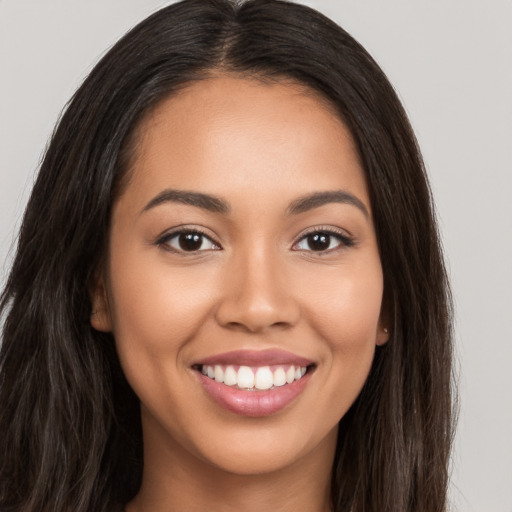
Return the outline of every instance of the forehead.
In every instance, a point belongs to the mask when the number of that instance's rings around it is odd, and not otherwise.
[[[351,188],[367,202],[366,182],[353,137],[331,104],[317,93],[301,85],[289,82],[267,83],[254,79],[244,79],[222,76],[194,82],[162,102],[143,120],[137,131],[135,156],[130,169],[130,181],[135,191],[147,190],[147,194],[157,194],[162,188],[195,189],[222,196],[228,187],[249,191],[285,189],[291,193],[302,194],[315,189]]]

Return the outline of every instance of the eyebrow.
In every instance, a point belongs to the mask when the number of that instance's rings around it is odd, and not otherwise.
[[[175,189],[166,189],[153,198],[144,208],[143,212],[147,211],[155,207],[168,202],[179,203],[194,206],[212,212],[226,215],[230,213],[231,209],[229,204],[224,200],[215,196],[198,192],[177,190]],[[335,191],[325,191],[317,192],[303,196],[293,201],[289,206],[287,210],[287,215],[297,215],[330,203],[336,203],[349,204],[356,207],[368,218],[370,217],[368,210],[362,201],[352,194],[346,191],[340,190]]]
[[[343,190],[339,190],[335,191],[327,191],[317,192],[298,198],[291,203],[288,209],[288,214],[293,216],[330,203],[339,203],[353,205],[363,212],[363,213],[368,219],[370,215],[368,210],[362,201],[352,194]]]
[[[227,214],[230,212],[230,206],[226,201],[214,196],[197,192],[176,190],[174,189],[166,189],[153,198],[144,208],[143,212],[151,209],[166,202],[171,202],[185,204],[201,208],[214,213]]]

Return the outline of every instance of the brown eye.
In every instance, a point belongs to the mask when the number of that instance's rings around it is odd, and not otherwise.
[[[314,233],[306,237],[306,241],[309,249],[316,251],[324,251],[329,249],[331,244],[331,240],[332,236],[326,233]]]
[[[196,231],[183,231],[181,232],[176,232],[168,235],[159,241],[159,244],[167,248],[176,252],[199,252],[211,250],[217,250],[221,248],[204,234]]]
[[[329,231],[315,231],[308,234],[304,235],[294,247],[295,250],[317,252],[319,253],[332,251],[344,247],[350,247],[355,243],[352,239],[340,233]]]
[[[203,236],[199,234],[195,233],[187,233],[178,235],[178,243],[181,250],[188,251],[196,251],[200,249],[203,243]]]

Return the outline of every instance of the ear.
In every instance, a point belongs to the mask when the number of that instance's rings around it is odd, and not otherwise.
[[[391,327],[392,329],[391,315],[389,314],[388,301],[384,299],[381,309],[378,325],[376,337],[376,345],[381,346],[388,342],[390,335]]]
[[[390,334],[389,329],[389,327],[384,326],[380,321],[379,322],[376,339],[376,344],[377,346],[381,346],[385,344],[389,339]]]
[[[105,284],[105,281],[103,277],[98,277],[91,288],[90,292],[92,309],[90,318],[90,322],[93,328],[102,332],[112,332],[112,323],[108,297]]]

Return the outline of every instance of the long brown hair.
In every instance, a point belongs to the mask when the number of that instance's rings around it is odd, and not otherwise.
[[[137,493],[143,472],[139,402],[122,374],[112,336],[94,331],[89,322],[91,307],[89,288],[107,247],[111,208],[133,152],[134,130],[145,113],[176,90],[215,71],[275,80],[292,79],[320,93],[332,104],[351,131],[358,146],[368,182],[385,281],[385,307],[392,326],[390,342],[377,349],[370,375],[358,399],[341,421],[332,482],[332,501],[336,512],[441,512],[445,510],[452,425],[451,365],[452,353],[451,304],[430,191],[418,146],[402,106],[388,80],[369,54],[341,28],[311,8],[279,0],[185,0],[158,11],[134,28],[105,55],[73,97],[51,139],[23,219],[15,260],[0,302],[0,316],[4,318],[0,364],[0,508],[3,512],[110,511],[120,508]]]

